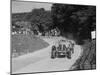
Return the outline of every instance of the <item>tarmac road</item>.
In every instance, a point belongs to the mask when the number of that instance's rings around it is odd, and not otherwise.
[[[72,66],[75,62],[81,55],[83,51],[82,47],[78,45],[75,45],[74,50],[74,54],[72,54],[72,58],[70,59],[66,58],[68,57],[64,58],[57,58],[53,59],[49,58],[51,57],[51,48],[54,42],[56,42],[58,39],[59,38],[59,39],[63,39],[61,38],[58,37],[58,38],[54,39],[55,38],[43,39],[44,40],[50,44],[48,47],[37,51],[36,52],[21,56],[17,58],[13,58],[12,61],[12,74],[22,73],[26,73],[41,72],[54,71],[58,71],[69,70],[73,67]]]

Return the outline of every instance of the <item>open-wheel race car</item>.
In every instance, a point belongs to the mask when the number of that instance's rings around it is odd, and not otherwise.
[[[68,59],[72,59],[71,58],[72,53],[74,53],[74,44],[73,44],[70,42],[62,41],[58,43],[57,44],[52,46],[51,57],[52,59],[62,57],[67,57]]]

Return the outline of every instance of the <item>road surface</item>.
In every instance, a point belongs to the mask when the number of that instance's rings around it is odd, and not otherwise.
[[[75,45],[74,50],[74,54],[72,54],[72,59],[62,58],[51,59],[50,56],[51,58],[51,48],[54,43],[55,42],[56,42],[61,39],[63,38],[61,37],[58,37],[54,38],[40,38],[44,40],[50,44],[47,48],[42,49],[32,53],[30,53],[26,55],[20,56],[17,58],[13,58],[12,61],[12,74],[22,73],[26,73],[41,72],[54,71],[58,71],[69,70],[73,67],[72,66],[81,55],[83,51],[82,47],[78,45]]]

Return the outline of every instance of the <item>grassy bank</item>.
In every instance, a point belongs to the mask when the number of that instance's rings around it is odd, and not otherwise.
[[[12,35],[11,44],[11,46],[12,56],[15,57],[28,53],[36,51],[46,47],[49,45],[48,43],[41,39],[32,35],[16,34],[18,35]]]
[[[80,56],[80,60],[79,58],[73,66],[75,66],[74,70],[85,70],[96,69],[96,40],[91,40],[93,41],[88,42],[90,41],[86,42],[83,46],[82,44],[83,48],[83,52],[81,58]]]

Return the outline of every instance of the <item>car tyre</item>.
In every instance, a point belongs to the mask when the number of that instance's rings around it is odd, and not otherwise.
[[[56,58],[56,47],[54,46],[52,46],[51,57],[52,59]]]
[[[71,59],[71,52],[69,50],[67,53],[67,58],[70,59]]]

